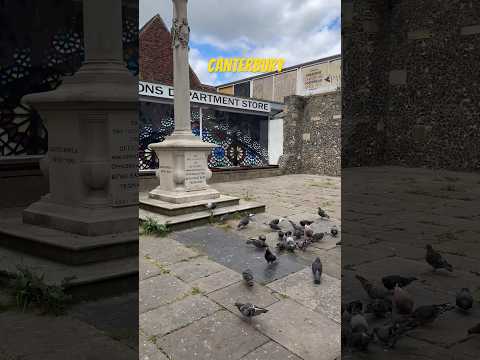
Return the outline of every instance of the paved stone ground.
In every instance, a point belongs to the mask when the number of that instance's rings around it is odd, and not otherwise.
[[[359,168],[344,171],[343,193],[342,294],[342,301],[368,300],[354,275],[359,274],[379,283],[382,276],[393,274],[416,276],[419,280],[407,288],[414,298],[417,306],[455,301],[455,294],[461,287],[467,287],[476,292],[477,301],[472,311],[465,313],[455,310],[446,314],[430,325],[411,332],[408,337],[401,338],[394,350],[385,350],[373,343],[366,353],[342,351],[342,356],[346,359],[358,358],[363,359],[480,359],[480,336],[467,336],[467,329],[480,322],[480,204],[480,174],[437,171],[393,167]],[[442,271],[434,272],[424,260],[426,244],[431,244],[455,267],[452,273]],[[371,327],[377,326],[380,322],[368,317]]]
[[[235,230],[238,220],[230,220],[223,224],[211,225],[175,233],[163,238],[142,235],[140,245],[140,359],[145,360],[237,360],[286,360],[332,360],[340,357],[340,247],[335,244],[341,239],[328,236],[320,243],[313,245],[304,252],[279,255],[279,265],[274,269],[267,267],[262,253],[244,242],[250,237],[266,234],[268,243],[274,248],[277,236],[264,223],[274,218],[285,217],[297,221],[304,219],[315,220],[315,231],[328,231],[333,223],[340,225],[340,178],[305,175],[285,176],[215,184],[215,188],[225,194],[237,196],[266,204],[266,213],[257,215],[257,219],[244,230]],[[237,301],[244,302],[249,301],[269,309],[268,313],[248,321],[242,318],[233,304]],[[313,285],[310,264],[318,255],[324,263],[324,274],[320,285]],[[241,279],[241,273],[247,266],[251,268],[257,280],[253,288],[248,288]],[[316,213],[319,205],[331,215],[331,220],[321,220]],[[284,224],[286,230],[290,224]]]

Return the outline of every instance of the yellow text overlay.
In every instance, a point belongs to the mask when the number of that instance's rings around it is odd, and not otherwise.
[[[211,72],[271,72],[276,71],[281,72],[285,61],[283,58],[227,58],[220,57],[216,58],[211,58],[208,63],[208,71]]]

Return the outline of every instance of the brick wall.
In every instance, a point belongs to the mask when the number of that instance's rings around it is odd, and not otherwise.
[[[279,165],[283,173],[302,173],[339,176],[341,169],[341,92],[333,92],[305,97],[293,95],[285,98],[284,134],[284,151],[279,161]]]

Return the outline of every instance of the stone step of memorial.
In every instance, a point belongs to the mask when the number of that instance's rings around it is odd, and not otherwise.
[[[77,234],[69,233],[59,230],[22,223],[22,219],[18,216],[13,218],[0,219],[0,246],[31,254],[58,262],[71,265],[77,265],[104,261],[138,255],[138,231],[134,231],[116,234],[96,236],[86,236]]]
[[[218,207],[212,212],[203,208],[205,210],[174,216],[167,216],[155,211],[140,208],[139,217],[141,221],[145,221],[149,219],[153,220],[157,223],[167,225],[168,229],[173,231],[186,229],[207,224],[213,221],[219,220],[223,217],[228,218],[237,214],[258,213],[265,212],[265,205],[253,202],[248,202],[240,201],[237,205]]]
[[[60,285],[64,279],[74,277],[67,283],[66,292],[72,295],[75,300],[89,300],[102,297],[133,292],[138,290],[138,255],[100,262],[81,265],[73,265],[60,263],[45,258],[27,254],[21,251],[0,247],[0,255],[2,266],[1,270],[10,273],[17,273],[19,266],[27,269],[40,276],[44,276],[43,281],[47,284],[53,284]]]
[[[209,202],[217,205],[217,209],[222,208],[239,205],[240,199],[236,197],[221,195],[218,198],[209,200],[203,200],[178,204],[152,199],[145,195],[140,196],[140,208],[155,213],[167,216],[175,216],[189,214],[197,212],[205,211]]]

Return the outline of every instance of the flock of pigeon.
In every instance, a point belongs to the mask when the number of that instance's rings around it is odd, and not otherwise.
[[[433,322],[441,315],[456,308],[467,315],[474,305],[474,300],[471,291],[467,288],[460,289],[456,295],[455,305],[449,303],[426,305],[415,307],[415,300],[405,288],[410,284],[418,279],[414,277],[406,277],[398,275],[390,275],[382,278],[383,287],[377,285],[365,278],[357,274],[356,277],[371,301],[365,306],[359,299],[342,305],[342,346],[346,346],[351,350],[357,350],[366,351],[372,341],[379,343],[387,349],[393,349],[399,339],[410,331]],[[425,261],[436,271],[442,269],[452,272],[453,268],[443,256],[430,245],[426,245]],[[367,315],[379,319],[387,319],[382,326],[371,329],[367,320]],[[480,323],[467,330],[468,334],[480,334]]]
[[[326,234],[314,232],[311,225],[314,221],[306,220],[302,220],[297,224],[289,219],[288,221],[293,229],[285,232],[282,230],[281,223],[288,219],[281,218],[279,219],[274,219],[267,224],[271,230],[278,232],[278,241],[276,246],[278,252],[287,251],[293,252],[297,249],[305,251],[310,244],[321,241]],[[266,241],[266,236],[261,235],[256,238],[250,238],[245,243],[257,247],[255,248],[265,249],[264,257],[268,267],[279,262],[278,258],[270,249]],[[236,302],[235,305],[243,316],[250,319],[255,316],[268,312],[268,310],[250,303],[244,303]],[[323,267],[321,260],[318,256],[312,264],[312,270],[313,280],[315,284],[320,284]],[[254,219],[255,214],[248,214],[239,221],[236,229],[240,230],[247,227],[250,222]],[[246,269],[242,274],[245,283],[250,287],[254,285],[254,275],[250,269]],[[321,219],[329,219],[328,214],[322,209],[318,207],[318,214]],[[335,225],[330,230],[330,236],[336,237],[339,231]]]

